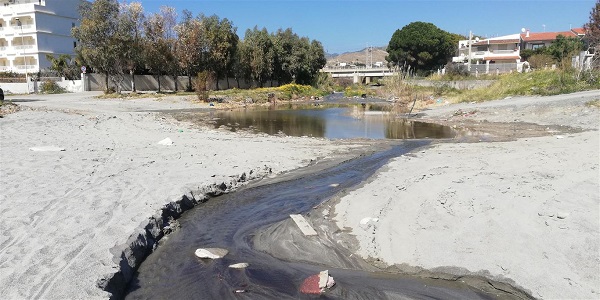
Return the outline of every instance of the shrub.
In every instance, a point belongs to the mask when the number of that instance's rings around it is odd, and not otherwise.
[[[277,90],[281,92],[282,94],[282,98],[287,99],[295,99],[304,96],[311,96],[312,88],[312,87],[307,85],[291,84],[287,84],[277,88]]]
[[[445,74],[444,79],[447,80],[453,80],[457,77],[467,77],[470,75],[468,69],[464,64],[448,63],[445,67]]]
[[[65,93],[66,91],[65,89],[61,87],[55,82],[50,80],[47,80],[42,83],[41,88],[41,92],[47,94],[52,94]]]
[[[209,75],[207,71],[203,71],[198,73],[193,83],[194,84],[194,88],[199,101],[207,101],[209,98],[209,93],[207,87],[207,82],[209,78]]]
[[[550,66],[555,63],[555,62],[552,56],[547,54],[534,54],[529,58],[528,62],[529,62],[531,67],[535,69],[543,69]]]

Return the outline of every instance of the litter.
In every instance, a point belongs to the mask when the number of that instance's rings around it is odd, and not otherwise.
[[[333,277],[329,276],[328,271],[329,270],[325,270],[320,272],[319,274],[312,275],[305,279],[301,287],[300,288],[300,292],[307,294],[320,294],[333,287],[335,284]]]
[[[290,216],[305,236],[312,236],[317,235],[317,233],[302,215],[296,214],[295,214],[290,215]]]
[[[162,145],[173,145],[173,141],[169,138],[166,138],[162,140],[157,143],[157,144]]]
[[[35,152],[52,152],[65,151],[65,148],[61,148],[56,146],[41,146],[37,147],[32,147],[28,149]]]
[[[199,248],[195,251],[195,255],[200,258],[218,259],[223,257],[228,254],[228,250],[220,248]]]
[[[230,265],[229,264],[229,268],[237,269],[241,269],[246,268],[250,265],[247,263],[238,263]]]

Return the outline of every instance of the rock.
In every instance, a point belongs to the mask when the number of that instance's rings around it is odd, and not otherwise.
[[[564,219],[568,217],[569,215],[569,213],[563,212],[558,212],[556,215],[558,219]]]
[[[243,269],[248,267],[250,265],[247,263],[238,263],[230,265],[229,264],[229,268],[236,269]]]
[[[222,258],[226,255],[228,254],[228,250],[220,248],[199,248],[195,251],[195,255],[200,258],[217,259]]]

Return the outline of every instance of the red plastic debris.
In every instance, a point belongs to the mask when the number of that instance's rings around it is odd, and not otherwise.
[[[319,274],[315,274],[306,278],[300,288],[300,292],[306,294],[321,294],[321,289],[319,286]]]

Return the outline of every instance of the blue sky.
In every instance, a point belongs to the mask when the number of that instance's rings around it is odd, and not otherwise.
[[[359,50],[368,46],[386,46],[395,31],[412,22],[419,21],[429,22],[446,31],[466,35],[471,29],[475,35],[490,37],[519,33],[522,28],[529,28],[532,32],[555,31],[565,31],[572,27],[581,27],[589,21],[589,14],[596,0],[472,0],[468,1],[448,0],[397,0],[379,1],[357,0],[313,0],[303,1],[281,0],[276,1],[270,0],[133,0],[142,3],[146,14],[158,12],[160,6],[167,5],[175,8],[179,15],[185,8],[196,16],[200,13],[227,18],[238,28],[237,33],[242,39],[246,30],[255,26],[267,28],[271,33],[279,28],[292,28],[298,35],[321,41],[327,53],[339,53]]]

